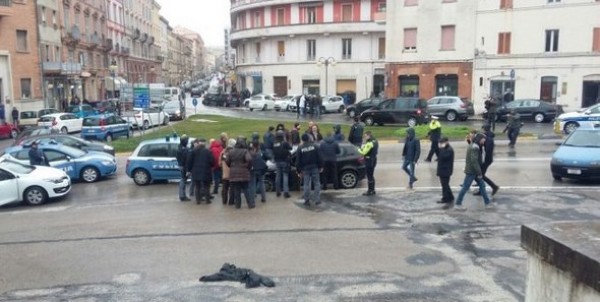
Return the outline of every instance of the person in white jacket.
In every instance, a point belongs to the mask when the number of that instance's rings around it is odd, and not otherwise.
[[[298,111],[302,117],[304,117],[306,113],[305,111],[306,105],[306,99],[305,95],[302,95],[300,98],[299,106],[298,107]]]

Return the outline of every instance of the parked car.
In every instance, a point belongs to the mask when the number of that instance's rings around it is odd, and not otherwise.
[[[473,106],[472,102],[469,102],[456,96],[437,96],[432,98],[427,101],[427,109],[429,114],[444,118],[449,121],[454,121],[459,120],[464,121],[468,119],[468,117],[474,113]]]
[[[75,148],[85,151],[91,151],[104,152],[114,156],[115,154],[115,149],[111,146],[101,142],[92,141],[86,140],[76,136],[66,134],[55,133],[51,134],[48,134],[36,136],[31,136],[27,138],[21,140],[17,140],[12,146],[23,145],[30,145],[34,141],[39,141],[40,144],[48,144],[53,142],[61,144]]]
[[[89,140],[98,140],[110,142],[120,137],[124,137],[129,138],[133,136],[131,125],[124,119],[113,114],[102,115],[90,116],[83,119],[83,124],[81,134],[81,138]]]
[[[22,141],[30,138],[31,137],[60,133],[59,131],[51,129],[50,127],[41,126],[34,126],[36,127],[31,127],[27,128],[20,132],[18,136],[15,141],[15,144],[20,144],[18,143]]]
[[[246,98],[243,102],[243,106],[249,108],[249,104],[252,98],[252,97],[260,95],[266,95],[270,97],[273,101],[274,102],[279,99],[281,98],[275,94],[268,94],[260,93],[262,94],[257,94],[249,98]],[[272,108],[276,107],[273,104]]]
[[[279,110],[288,111],[296,111],[296,103],[297,99],[301,97],[301,95],[296,94],[294,95],[290,95],[282,97],[280,101],[276,102],[275,107],[276,111],[279,106]]]
[[[202,95],[202,87],[198,86],[191,88],[191,97],[201,97]]]
[[[117,113],[117,109],[116,100],[104,100],[102,101],[101,101],[90,103],[94,109],[99,113],[97,114]]]
[[[519,100],[515,100],[502,106],[497,109],[497,119],[500,121],[507,121],[508,117],[507,116],[511,110],[515,110],[520,116],[522,120],[532,120],[538,123],[554,121],[553,120],[564,111],[562,107],[555,104],[540,100],[534,99],[523,99]],[[487,118],[487,112],[484,112],[484,118]]]
[[[255,109],[262,110],[266,110],[273,109],[275,104],[274,99],[271,95],[263,94],[257,94],[259,95],[252,96],[250,99],[248,107],[251,112]]]
[[[152,107],[139,110],[128,111],[123,114],[123,118],[132,126],[130,127],[138,128],[143,127],[143,129],[147,129],[151,127],[162,125],[167,125],[169,121],[169,116],[165,114],[161,108],[156,107]]]
[[[59,113],[60,112],[56,109],[52,108],[45,108],[47,109],[43,109],[35,111],[21,111],[20,113],[19,124],[19,129],[23,129],[29,127],[33,127],[37,126],[37,124],[39,117],[49,114],[55,113]]]
[[[47,144],[39,144],[38,147],[45,155],[51,167],[59,168],[66,172],[72,180],[80,180],[87,183],[95,182],[104,177],[115,175],[117,170],[117,166],[115,157],[104,152],[86,151],[56,143],[51,142]],[[29,155],[30,145],[8,147],[5,151],[5,157],[19,162],[26,165],[29,164]]]
[[[241,102],[240,95],[236,93],[232,93],[234,94],[226,94],[225,96],[226,98],[225,107],[239,107],[241,106]]]
[[[596,180],[600,179],[600,124],[592,129],[585,129],[579,128],[572,132],[553,154],[551,162],[551,172],[554,179],[559,181],[563,178],[592,180]]]
[[[370,98],[364,99],[354,104],[346,106],[346,110],[345,108],[346,113],[350,118],[354,118],[356,116],[360,116],[361,113],[365,111],[378,105],[382,100],[383,99],[376,97],[372,97],[374,98]]]
[[[425,100],[412,97],[399,97],[395,99],[390,99],[383,101],[376,106],[361,113],[360,120],[368,126],[390,124],[407,124],[410,128],[420,124],[427,123],[429,116],[427,110],[427,101]]]
[[[323,97],[322,98],[322,105],[321,112],[324,113],[331,112],[335,112],[342,113],[343,112],[345,108],[343,100],[344,99],[340,96],[325,96]]]
[[[555,133],[560,134],[562,133],[569,134],[579,128],[586,129],[593,129],[597,128],[600,123],[600,103],[590,107],[581,109],[575,112],[564,113],[559,115],[556,119],[554,125],[554,129]]]
[[[182,103],[183,102],[177,101],[171,101],[166,103],[163,107],[163,111],[169,116],[169,120],[172,121],[177,120],[181,120],[185,119],[186,111],[185,113],[185,108]]]
[[[82,104],[78,105],[72,105],[68,107],[66,111],[67,113],[71,113],[75,115],[80,118],[86,117],[91,115],[95,115],[98,114],[98,111],[94,109],[91,105],[87,104]]]
[[[19,136],[19,132],[18,128],[13,125],[15,124],[3,122],[5,123],[1,124],[0,125],[0,138],[11,138],[15,139]]]
[[[10,203],[17,202],[24,202],[29,205],[40,205],[46,203],[48,200],[58,198],[67,195],[71,189],[71,181],[68,175],[64,171],[55,168],[40,166],[31,166],[7,159],[0,159],[0,193],[0,206]]]
[[[354,188],[358,185],[360,181],[364,179],[366,175],[366,171],[364,157],[358,153],[356,146],[348,143],[340,143],[340,152],[337,157],[337,172],[339,184],[342,189],[349,189]],[[289,184],[290,190],[299,190],[301,185],[302,180],[298,177],[295,165],[295,157],[293,154],[292,159],[292,165],[289,174]],[[268,167],[268,171],[265,176],[265,186],[267,191],[274,191],[276,175],[274,163],[269,162]]]
[[[126,169],[126,174],[133,179],[134,183],[141,186],[150,184],[152,181],[163,180],[175,180],[181,178],[181,173],[176,159],[176,155],[180,141],[180,137],[169,137],[165,138],[142,141],[127,160]],[[194,139],[189,139],[190,146]]]
[[[76,132],[80,132],[82,129],[82,123],[83,119],[71,113],[56,113],[43,116],[38,120],[38,126],[48,127],[54,130],[60,131],[62,133],[66,134]]]

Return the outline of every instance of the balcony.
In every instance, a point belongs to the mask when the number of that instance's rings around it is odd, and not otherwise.
[[[329,23],[305,24],[296,24],[281,26],[276,26],[244,29],[231,32],[231,41],[247,39],[252,39],[260,37],[277,37],[288,36],[292,37],[296,35],[317,34],[333,34],[337,33],[342,34],[365,33],[385,33],[385,26],[372,21],[362,21],[364,22],[338,23],[333,22]]]
[[[107,51],[109,51],[113,50],[113,40],[111,39],[105,39],[103,44],[103,48]]]
[[[42,63],[42,69],[45,75],[46,74],[52,74],[56,73],[60,74],[62,71],[62,63],[60,62],[52,62],[48,61]]]
[[[146,42],[148,38],[148,34],[147,33],[143,33],[141,36],[140,41],[142,43]]]
[[[13,14],[11,6],[12,6],[12,0],[0,0],[0,18],[6,16],[12,16]]]
[[[71,62],[61,63],[61,74],[64,75],[80,75],[82,70],[82,65],[79,63]]]
[[[378,24],[385,24],[386,22],[386,13],[385,11],[381,11],[379,12],[375,12],[373,17],[374,21]]]
[[[140,30],[137,27],[134,31],[133,29],[133,35],[132,39],[135,40],[139,39],[141,34]]]
[[[73,25],[71,28],[66,30],[66,33],[62,40],[69,46],[74,46],[78,44],[81,39],[81,34],[80,30],[77,25]]]

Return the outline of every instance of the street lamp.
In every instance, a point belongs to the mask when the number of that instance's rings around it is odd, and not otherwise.
[[[326,57],[320,57],[317,61],[317,66],[325,65],[325,73],[326,71],[325,78],[325,94],[326,96],[329,95],[328,92],[328,71],[329,65],[334,66],[335,66],[336,62],[334,58],[332,57],[324,58]]]
[[[110,64],[109,69],[111,73],[113,82],[112,83],[112,98],[116,98],[116,87],[115,82],[116,74],[118,70],[118,66],[116,61],[117,60],[113,59]]]

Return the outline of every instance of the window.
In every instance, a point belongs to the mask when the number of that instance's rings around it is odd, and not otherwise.
[[[27,99],[31,98],[31,79],[29,78],[24,78],[20,80],[21,90],[21,96],[23,99]]]
[[[41,7],[40,12],[41,23],[45,25],[46,23],[46,11],[45,7]]]
[[[254,11],[254,16],[253,23],[254,21],[253,27],[261,27],[262,25],[262,20],[261,13],[257,11],[255,13]]]
[[[498,33],[498,48],[497,53],[500,54],[510,54],[511,52],[511,33],[509,32]]]
[[[56,26],[57,22],[56,16],[56,12],[57,11],[53,10],[52,15],[52,21],[54,26]]]
[[[400,88],[400,95],[404,97],[418,97],[419,91],[419,77],[415,75],[402,75],[404,76],[399,76]]]
[[[256,43],[255,46],[256,56],[255,60],[256,62],[260,62],[261,60],[260,61],[261,53],[261,43]]]
[[[404,0],[404,6],[414,6],[418,5],[418,0]]]
[[[513,0],[500,0],[500,9],[512,9],[513,7]]]
[[[285,57],[285,41],[279,41],[277,42],[278,56],[280,61],[282,61]]]
[[[276,11],[276,25],[284,25],[285,23],[285,9],[281,8],[278,8]]]
[[[55,46],[54,57],[54,61],[57,62],[63,61],[61,59],[60,48],[59,46]]]
[[[445,75],[435,75],[436,87],[436,96],[454,96],[458,95],[458,75],[454,74],[449,74]],[[452,99],[443,98],[446,100],[450,100],[450,104],[452,101]],[[447,101],[443,102],[440,101],[441,104],[448,103]]]
[[[557,52],[558,50],[559,36],[559,30],[555,29],[551,30],[546,30],[545,35],[546,33],[545,42],[545,51],[548,52]]]
[[[547,0],[548,3],[559,3],[562,1],[560,0]]]
[[[600,27],[593,29],[593,38],[592,51],[595,52],[600,52]]]
[[[378,58],[381,59],[385,59],[385,44],[386,39],[384,38],[379,38],[378,41]]]
[[[342,4],[341,8],[342,12],[342,22],[352,22],[353,20],[352,16],[353,14],[353,5],[351,4]]]
[[[305,22],[309,24],[315,24],[316,22],[316,8],[314,7],[307,7],[305,10]]]
[[[455,26],[453,25],[448,25],[446,26],[442,26],[442,31],[441,29],[442,34],[441,43],[441,50],[454,50],[455,48]]]
[[[165,143],[161,143],[163,144],[156,144],[146,145],[142,147],[138,153],[138,156],[143,157],[168,157],[169,151],[169,144]]]
[[[417,48],[417,29],[415,28],[406,28],[408,29],[404,29],[404,50],[416,50]]]
[[[28,51],[27,35],[27,31],[25,30],[18,30],[16,31],[17,41],[17,51],[25,52]]]
[[[66,6],[63,7],[63,11],[64,13],[63,15],[64,27],[67,30],[71,29],[70,28],[69,17],[70,13],[69,6],[64,5]]]
[[[50,53],[50,49],[49,45],[44,45],[43,61],[49,61]]]
[[[387,8],[387,2],[385,1],[380,1],[379,3],[378,1],[377,8],[377,12],[386,12]]]
[[[312,39],[311,40],[307,40],[307,60],[310,61],[314,61],[316,58],[316,40]]]
[[[540,95],[540,99],[547,102],[556,102],[557,97],[558,85],[558,78],[555,76],[542,76],[541,78]]]
[[[352,39],[342,39],[342,59],[351,59],[352,53]]]

